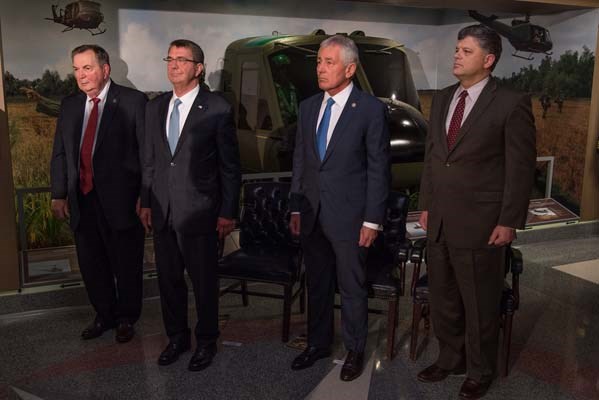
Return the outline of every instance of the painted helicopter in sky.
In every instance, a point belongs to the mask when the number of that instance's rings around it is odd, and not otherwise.
[[[542,26],[531,24],[527,14],[524,20],[513,19],[510,26],[497,20],[498,17],[494,15],[488,17],[481,14],[474,10],[469,10],[470,17],[493,29],[506,38],[517,51],[511,55],[528,60],[533,60],[532,53],[542,53],[550,56],[553,44],[548,30]],[[528,53],[528,56],[517,53],[519,52]]]
[[[76,28],[87,30],[93,36],[105,33],[107,29],[98,27],[104,22],[104,17],[100,9],[101,4],[93,1],[74,1],[66,5],[64,10],[57,5],[52,5],[53,18],[44,18],[63,25],[67,27],[62,32],[70,31]]]

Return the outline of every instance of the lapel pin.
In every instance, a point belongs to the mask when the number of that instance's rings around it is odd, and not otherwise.
[[[117,103],[117,99],[113,99],[113,103]]]
[[[354,101],[351,105],[352,108],[356,108],[356,104]]]
[[[200,109],[203,109],[203,106],[202,105],[198,105],[199,110]]]

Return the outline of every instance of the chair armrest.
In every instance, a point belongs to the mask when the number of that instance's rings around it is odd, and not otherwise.
[[[517,249],[512,248],[511,247],[509,256],[510,258],[510,269],[512,274],[514,275],[518,275],[522,273],[523,273],[523,259],[521,251]]]
[[[397,248],[396,262],[399,263],[406,263],[408,260],[410,255],[410,251],[412,247],[412,244],[410,240],[406,239],[399,244],[398,250]]]
[[[413,263],[422,263],[424,259],[424,253],[426,246],[426,239],[422,238],[415,241],[412,245],[410,260]]]

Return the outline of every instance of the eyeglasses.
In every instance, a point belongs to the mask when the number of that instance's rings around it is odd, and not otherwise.
[[[192,60],[193,59],[188,59],[184,57],[178,57],[174,58],[170,57],[166,57],[162,59],[167,63],[173,62],[175,62],[178,64],[182,64],[188,62],[199,64],[201,63],[200,61]]]

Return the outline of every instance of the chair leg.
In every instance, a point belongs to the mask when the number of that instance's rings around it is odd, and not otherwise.
[[[405,295],[405,287],[406,273],[407,263],[403,263],[402,261],[400,268],[400,279],[401,291],[401,295]]]
[[[282,334],[282,340],[285,344],[289,339],[290,326],[290,322],[292,299],[292,286],[286,285],[284,288],[284,301]]]
[[[410,295],[413,296],[414,294],[416,284],[420,276],[420,270],[421,264],[419,263],[415,263],[414,265],[412,277],[411,288]]]
[[[247,281],[243,280],[242,282],[241,280],[241,293],[243,306],[246,307],[249,305],[249,298],[247,292]]]
[[[394,345],[396,330],[397,323],[398,303],[397,299],[391,299],[388,301],[387,318],[387,359],[392,360],[394,356]]]
[[[413,308],[411,333],[410,352],[410,359],[415,362],[416,358],[416,355],[418,343],[418,337],[420,321],[422,316],[422,305],[414,302]]]
[[[509,364],[509,360],[511,344],[511,338],[513,318],[513,313],[507,313],[504,318],[503,331],[502,355],[501,362],[501,372],[503,377],[506,377],[508,374]]]

